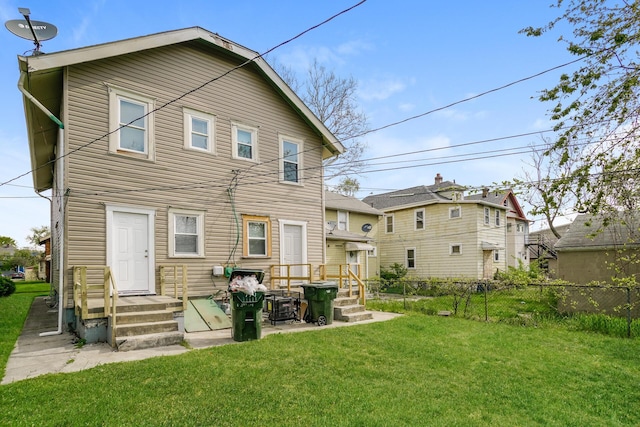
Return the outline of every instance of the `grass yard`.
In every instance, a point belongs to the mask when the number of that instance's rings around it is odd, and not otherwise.
[[[559,329],[525,328],[506,324],[477,322],[456,318],[410,314],[390,321],[342,328],[268,336],[261,340],[189,352],[179,356],[161,357],[135,362],[111,364],[72,374],[54,374],[0,386],[0,419],[4,425],[108,425],[127,426],[150,425],[238,426],[257,425],[302,426],[640,426],[637,404],[640,399],[640,355],[638,341]]]

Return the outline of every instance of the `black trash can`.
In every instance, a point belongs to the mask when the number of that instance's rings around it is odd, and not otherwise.
[[[304,296],[308,303],[308,307],[305,314],[304,320],[308,323],[316,323],[320,326],[330,324],[332,324],[334,316],[334,300],[337,296],[338,286],[335,282],[327,281],[321,282],[313,282],[301,285],[304,291]]]
[[[235,290],[230,286],[234,279],[255,276],[258,282],[261,283],[264,277],[264,270],[257,270],[235,269],[231,272],[229,279],[231,299],[232,339],[239,342],[260,339],[262,327],[262,310],[264,302],[264,292],[257,291],[252,296],[239,290]]]

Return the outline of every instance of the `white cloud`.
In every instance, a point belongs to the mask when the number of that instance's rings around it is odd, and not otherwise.
[[[408,84],[400,79],[389,78],[384,80],[369,80],[360,84],[359,96],[366,101],[377,100],[379,101],[387,99],[395,94],[404,91]]]
[[[354,40],[346,42],[340,45],[336,48],[336,53],[347,56],[352,56],[360,54],[361,52],[365,52],[373,50],[373,46],[371,43],[365,42],[361,40]]]
[[[403,103],[398,105],[398,109],[401,111],[405,112],[409,112],[415,109],[415,104],[409,103]]]

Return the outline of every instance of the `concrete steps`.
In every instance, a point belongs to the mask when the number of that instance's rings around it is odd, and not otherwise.
[[[334,301],[334,320],[349,322],[355,322],[373,319],[373,315],[371,312],[367,312],[365,306],[359,304],[359,297],[357,291],[353,291],[351,297],[348,296],[348,289],[339,289],[337,297]]]
[[[110,316],[107,335],[109,343],[120,351],[126,351],[179,344],[184,340],[184,332],[174,314],[182,310],[181,301],[159,301],[152,298],[139,297],[127,298],[119,298],[116,316],[115,335],[115,343],[111,342],[112,338],[113,324]]]

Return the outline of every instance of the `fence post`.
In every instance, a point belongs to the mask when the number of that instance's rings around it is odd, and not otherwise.
[[[626,291],[627,289],[627,337],[631,339],[631,287],[627,285]]]
[[[485,282],[484,289],[484,293],[485,311],[485,322],[488,322],[488,282]]]

